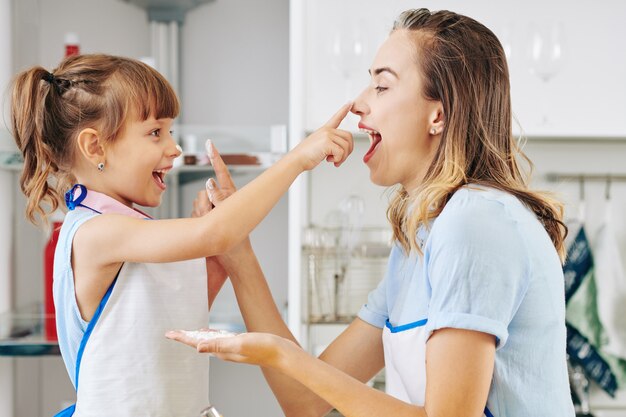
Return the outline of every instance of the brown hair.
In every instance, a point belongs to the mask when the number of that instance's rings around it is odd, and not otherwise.
[[[31,68],[18,74],[12,85],[11,119],[13,136],[24,158],[24,166],[19,184],[27,198],[26,217],[35,224],[38,216],[46,223],[48,215],[58,208],[63,193],[74,180],[71,169],[74,162],[76,137],[84,128],[94,128],[99,132],[103,141],[114,141],[122,131],[128,118],[132,116],[144,121],[151,116],[158,118],[175,118],[179,111],[179,103],[175,93],[166,79],[155,70],[142,62],[127,58],[99,54],[73,56],[66,59],[51,73],[39,66]],[[49,206],[47,210],[42,207],[45,202]]]
[[[441,101],[445,122],[439,146],[423,180],[413,198],[403,187],[399,189],[391,201],[387,214],[393,228],[395,238],[407,252],[414,249],[421,253],[415,238],[417,230],[439,215],[450,198],[461,187],[468,184],[484,185],[510,193],[533,211],[544,226],[562,260],[565,256],[564,241],[567,230],[562,220],[563,205],[547,193],[528,190],[528,181],[533,168],[532,163],[520,148],[512,133],[512,118],[508,67],[503,49],[498,39],[488,28],[471,18],[448,11],[431,12],[423,8],[404,11],[394,24],[392,31],[406,30],[411,32],[419,59],[418,64],[424,83],[422,94],[426,99]],[[523,159],[528,165],[527,173],[522,173],[517,158]],[[413,206],[411,215],[406,211]]]

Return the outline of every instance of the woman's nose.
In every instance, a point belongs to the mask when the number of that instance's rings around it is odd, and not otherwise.
[[[361,116],[365,115],[369,113],[369,107],[366,102],[365,97],[365,96],[367,89],[366,89],[354,100],[353,105],[351,109],[351,112],[356,115]]]

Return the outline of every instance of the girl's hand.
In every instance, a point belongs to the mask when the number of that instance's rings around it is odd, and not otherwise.
[[[280,368],[284,365],[284,361],[289,354],[302,349],[293,342],[281,337],[267,333],[243,333],[236,336],[219,338],[205,341],[201,341],[190,337],[180,331],[170,331],[166,333],[166,337],[188,345],[197,349],[198,352],[211,354],[223,360],[234,362],[252,364],[270,368]]]
[[[353,149],[353,138],[351,133],[337,128],[349,112],[352,106],[351,102],[341,107],[337,113],[323,126],[314,132],[297,145],[290,153],[301,161],[303,170],[311,170],[324,160],[331,162],[337,167],[341,165],[347,158]]]

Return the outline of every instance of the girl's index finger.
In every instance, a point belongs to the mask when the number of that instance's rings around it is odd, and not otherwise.
[[[235,188],[232,178],[226,165],[223,161],[219,153],[210,139],[207,139],[205,145],[207,154],[214,169],[218,184],[222,188],[226,187]]]
[[[326,127],[337,128],[350,111],[353,105],[353,102],[348,102],[341,107],[329,120],[325,125]]]

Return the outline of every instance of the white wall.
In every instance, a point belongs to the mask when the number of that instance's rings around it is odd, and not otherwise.
[[[29,66],[38,64],[52,70],[64,56],[64,33],[73,32],[78,33],[82,53],[107,53],[137,58],[150,54],[150,35],[147,16],[144,10],[124,2],[115,0],[13,0],[17,10],[16,41],[16,69],[22,69]]]
[[[191,124],[251,125],[286,124],[288,116],[288,47],[289,41],[288,0],[218,0],[200,6],[187,16],[182,35],[183,43],[182,71],[183,83],[182,93],[184,122]]]

